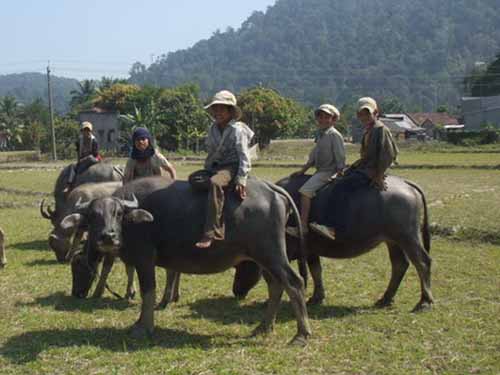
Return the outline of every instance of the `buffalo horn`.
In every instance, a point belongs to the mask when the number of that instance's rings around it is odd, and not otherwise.
[[[42,199],[41,203],[40,204],[40,214],[41,214],[43,218],[48,219],[52,219],[53,213],[53,212],[54,211],[50,210],[50,206],[48,206],[47,213],[44,209],[44,205],[45,199]]]
[[[74,207],[75,207],[74,211],[80,213],[84,213],[88,208],[91,202],[90,201],[83,203],[81,203],[82,199],[81,196],[77,201]]]
[[[126,200],[122,200],[122,205],[123,203],[124,207],[131,209],[134,209],[139,207],[139,203],[135,195],[136,194],[132,194],[132,201]]]

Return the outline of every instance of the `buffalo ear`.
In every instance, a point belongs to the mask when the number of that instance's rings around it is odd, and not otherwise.
[[[134,209],[126,214],[124,218],[127,221],[133,223],[140,223],[153,222],[154,218],[152,214],[147,211],[143,209]]]
[[[84,221],[84,216],[80,214],[76,213],[67,216],[61,221],[60,226],[63,231],[68,232],[76,230]]]

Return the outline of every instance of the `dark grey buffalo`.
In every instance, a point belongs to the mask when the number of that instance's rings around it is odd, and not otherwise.
[[[5,253],[5,236],[3,231],[1,227],[0,230],[0,268],[4,268],[7,263],[7,259]]]
[[[91,253],[84,251],[73,257],[71,263],[73,279],[72,290],[72,295],[79,298],[86,298],[94,280],[97,275],[97,263],[103,262],[100,278],[93,294],[94,298],[102,296],[106,285],[107,278],[114,264],[117,254],[112,251],[107,253],[105,248],[101,246],[100,251]],[[109,196],[113,195],[121,199],[125,199],[135,197],[140,203],[148,195],[155,191],[165,188],[170,185],[173,181],[169,176],[156,176],[137,179],[128,183],[124,186],[120,183],[114,191],[104,196]],[[166,289],[160,307],[166,307],[167,303],[176,301],[179,296],[173,293],[178,291],[178,289]],[[128,281],[126,298],[132,298],[135,293],[133,286],[133,277],[134,267],[127,266]],[[86,211],[91,199],[79,203],[68,215],[74,212]],[[170,273],[167,277],[168,285],[176,286],[176,281],[180,277],[175,273]],[[64,231],[74,231],[75,227],[71,226],[68,228],[64,227]],[[85,272],[91,269],[91,273]]]
[[[391,278],[386,291],[376,303],[380,308],[391,304],[410,263],[415,266],[420,280],[421,290],[421,297],[414,311],[430,307],[433,302],[431,290],[431,259],[429,255],[431,242],[427,206],[425,196],[421,188],[409,181],[391,175],[386,179],[388,190],[381,192],[372,188],[360,189],[349,196],[349,211],[345,213],[348,233],[338,234],[335,242],[311,231],[308,236],[308,265],[314,281],[314,292],[308,303],[313,304],[320,304],[325,297],[320,257],[344,259],[357,257],[368,252],[383,242],[387,244],[392,268]],[[310,176],[299,176],[282,179],[277,183],[289,192],[296,202],[300,201],[298,190]],[[311,211],[310,222],[316,221],[321,211],[325,206],[334,186],[329,186],[320,192],[314,200]],[[242,292],[247,292],[254,284],[259,275],[257,267],[249,267],[246,272],[236,276],[235,284],[242,285]],[[288,236],[287,243],[289,254],[293,257],[297,249],[297,241]]]
[[[59,220],[53,220],[54,227],[49,235],[49,245],[54,252],[58,261],[65,262],[72,258],[85,232],[85,228],[79,228],[76,230],[66,230],[61,227],[61,220],[66,216],[70,214],[74,211],[76,205],[84,202],[88,202],[94,199],[110,196],[122,185],[121,181],[113,182],[91,183],[81,185],[72,190],[66,198],[65,203],[59,210]]]
[[[143,303],[139,320],[133,325],[133,333],[137,335],[152,333],[154,325],[155,279],[155,264],[181,273],[204,274],[221,272],[244,261],[252,260],[263,268],[269,292],[269,300],[263,322],[255,329],[254,334],[266,333],[272,330],[282,294],[284,289],[289,296],[297,319],[298,331],[292,343],[303,344],[311,333],[308,321],[302,280],[292,269],[287,258],[285,242],[285,226],[291,210],[298,219],[297,209],[286,192],[274,185],[250,178],[248,184],[248,198],[242,201],[233,194],[228,194],[224,210],[226,229],[226,240],[216,241],[210,249],[198,249],[195,244],[202,234],[206,211],[206,193],[193,191],[188,183],[179,181],[147,196],[138,209],[134,202],[116,198],[105,198],[92,201],[85,211],[68,216],[63,220],[66,226],[88,225],[89,231],[89,268],[92,268],[92,254],[100,251],[119,252],[122,259],[136,268],[139,278]],[[302,276],[306,278],[305,254],[300,252],[299,266]]]
[[[54,210],[49,206],[45,209],[43,199],[40,205],[40,212],[43,217],[50,220],[56,231],[62,219],[70,212],[76,200],[71,202],[68,198],[72,195],[65,194],[64,189],[66,188],[71,166],[71,165],[64,168],[59,175],[55,184],[53,193],[55,204]],[[120,170],[112,165],[102,162],[91,166],[81,174],[77,175],[73,185],[75,188],[83,184],[118,181],[122,181],[122,174]],[[58,261],[63,262],[67,261],[67,256],[69,249],[67,242],[59,241],[53,237],[54,231],[49,234],[49,246],[55,253]]]
[[[130,182],[113,192],[113,196],[122,199],[131,199],[134,195],[140,204],[146,196],[154,192],[165,188],[170,185],[173,181],[169,176],[156,176],[152,177],[141,178]],[[88,294],[97,274],[95,265],[93,265],[91,274],[85,271],[89,269],[89,260],[87,252],[81,252],[72,258],[72,270],[73,278],[72,295],[79,298],[85,298]],[[233,293],[237,298],[242,299],[246,297],[247,291],[251,289],[261,278],[260,268],[254,262],[248,261],[244,261],[235,266],[236,272],[235,282],[233,286]],[[157,307],[158,310],[166,308],[169,303],[178,301],[179,297],[179,293],[180,273],[167,270],[166,285],[163,296]],[[100,297],[103,293],[106,285],[106,281],[114,263],[115,256],[98,252],[98,259],[103,261],[101,276],[94,292],[93,297]],[[74,211],[85,211],[88,205],[81,203],[79,207],[74,207]],[[84,199],[84,202],[88,202],[92,199]],[[131,283],[129,274],[129,284]],[[94,263],[95,259],[90,263]],[[126,272],[130,272],[128,268]],[[81,280],[77,278],[81,276]],[[67,233],[67,231],[60,230]]]

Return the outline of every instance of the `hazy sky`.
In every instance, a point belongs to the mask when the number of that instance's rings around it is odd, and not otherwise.
[[[2,2],[0,13],[0,74],[6,74],[24,72],[44,72],[49,59],[54,75],[78,78],[99,78],[103,75],[117,77],[126,76],[132,64],[139,60],[147,65],[157,56],[172,51],[189,47],[201,39],[208,39],[216,29],[223,31],[229,26],[236,28],[256,10],[264,11],[277,0],[220,0],[216,1],[198,0],[88,0],[84,1],[70,0],[17,0]]]

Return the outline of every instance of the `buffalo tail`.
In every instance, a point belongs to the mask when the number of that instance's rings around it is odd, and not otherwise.
[[[410,181],[406,180],[405,181],[407,184],[415,189],[420,195],[422,200],[424,212],[424,218],[422,230],[422,234],[424,247],[427,252],[430,253],[431,245],[431,237],[429,223],[428,210],[426,198],[424,193],[422,189],[416,184]]]
[[[302,278],[304,283],[304,287],[307,288],[308,273],[307,268],[307,249],[303,232],[299,211],[293,199],[287,191],[283,188],[267,181],[265,182],[272,190],[281,195],[285,197],[290,205],[293,214],[298,225],[300,241],[299,252],[297,259],[299,269],[299,273]]]

